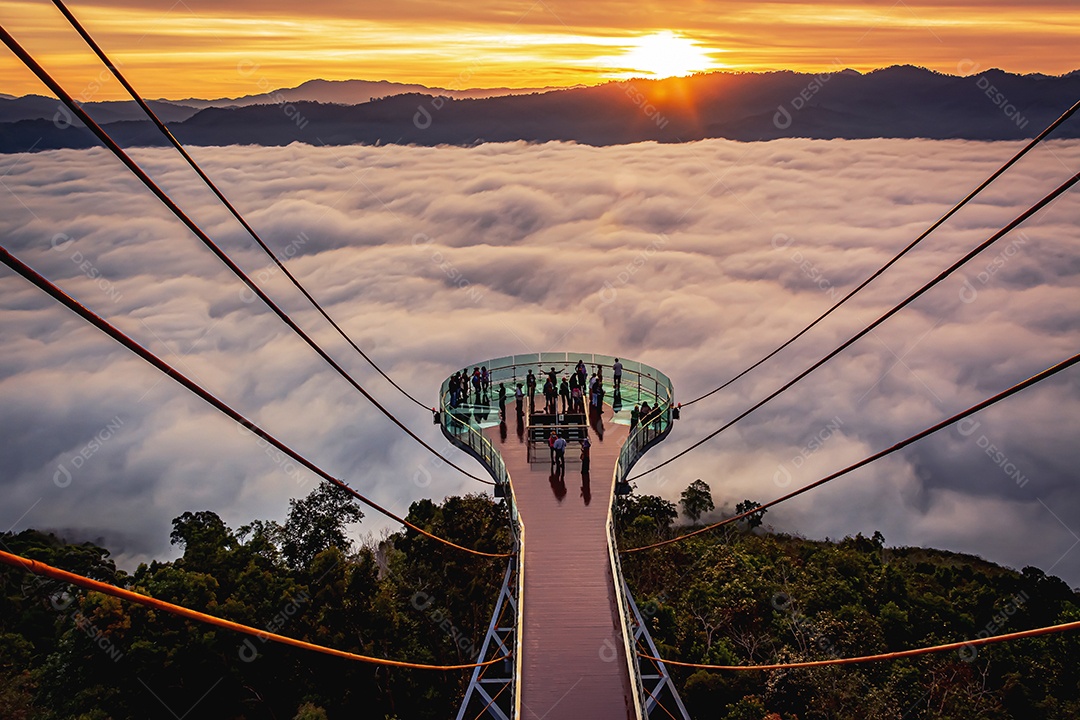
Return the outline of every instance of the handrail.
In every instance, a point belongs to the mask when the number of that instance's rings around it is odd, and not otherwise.
[[[516,609],[514,648],[514,670],[510,685],[513,720],[521,719],[521,703],[519,679],[521,675],[523,615],[521,604],[524,593],[524,571],[525,527],[518,511],[512,481],[501,454],[490,440],[476,427],[455,417],[454,410],[449,403],[449,377],[440,386],[438,421],[445,437],[473,454],[492,476],[506,501],[510,528],[514,541],[512,562],[516,562],[516,591],[513,604]],[[463,427],[464,433],[458,432]]]
[[[620,622],[629,672],[635,687],[634,702],[636,717],[643,718],[646,704],[646,690],[643,683],[638,655],[633,639],[634,611],[624,590],[625,584],[616,537],[615,517],[617,512],[617,489],[624,483],[632,467],[649,448],[666,437],[672,427],[674,403],[674,392],[670,380],[658,370],[656,376],[666,378],[664,402],[652,411],[648,417],[639,419],[638,425],[632,428],[621,449],[615,468],[607,523],[609,560],[615,582],[616,599],[621,610]]]

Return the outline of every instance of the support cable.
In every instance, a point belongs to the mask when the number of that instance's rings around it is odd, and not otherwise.
[[[681,407],[685,408],[724,389],[764,363],[786,348],[830,315],[873,281],[885,272],[1010,168],[1076,112],[1080,107],[1080,101],[1077,102],[978,186],[907,246],[885,264],[795,335],[768,354],[716,388],[692,400],[681,403]]]
[[[783,393],[817,369],[826,363],[934,287],[954,272],[1039,211],[1080,181],[1080,173],[1077,173],[1013,220],[987,240],[970,251],[952,265],[898,304],[804,371],[775,391],[718,429],[661,463],[627,479],[634,480],[656,471],[682,457],[740,421]]]
[[[489,553],[465,547],[431,533],[407,521],[361,494],[273,436],[198,384],[181,373],[155,354],[83,305],[14,256],[0,245],[0,261],[34,285],[178,383],[247,430],[264,440],[323,479],[343,489],[355,498],[374,510],[427,537],[454,548],[474,555],[495,558],[511,557],[512,553]]]
[[[175,216],[179,219],[260,299],[331,367],[401,430],[435,456],[465,476],[488,485],[494,485],[494,482],[473,474],[449,460],[421,438],[381,404],[366,390],[303,330],[263,291],[221,249],[147,174],[83,109],[55,80],[7,31],[4,27],[0,25],[0,38],[12,51],[98,138]]]
[[[963,419],[995,404],[1021,391],[1047,379],[1070,367],[1080,361],[1079,353],[981,402],[889,447],[834,473],[776,499],[747,511],[721,521],[680,536],[648,545],[624,550],[623,554],[638,552],[674,543],[738,521],[761,511],[772,507],[811,490],[896,452]]]
[[[165,612],[194,621],[291,646],[341,658],[383,666],[423,670],[452,671],[488,666],[506,660],[507,656],[480,663],[455,665],[434,665],[414,663],[367,656],[335,649],[289,637],[227,620],[60,569],[41,562],[0,550],[0,562],[29,572]]]
[[[395,388],[411,401],[426,410],[431,409],[404,389],[376,364],[345,332],[266,244],[260,236],[197,163],[144,99],[140,95],[87,31],[61,0],[52,0],[55,5],[94,52],[106,66],[153,123],[240,224],[292,283],[350,346],[374,369]]]

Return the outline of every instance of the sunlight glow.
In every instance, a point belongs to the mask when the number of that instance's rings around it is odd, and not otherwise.
[[[622,66],[638,73],[645,72],[657,78],[682,76],[717,68],[716,64],[705,49],[698,46],[694,41],[670,31],[661,31],[634,40],[634,46],[618,59]]]

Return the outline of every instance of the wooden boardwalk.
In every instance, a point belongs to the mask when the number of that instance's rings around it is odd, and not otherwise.
[[[614,469],[621,447],[628,434],[628,426],[612,422],[612,407],[605,405],[602,419],[590,428],[592,462],[588,477],[581,472],[580,449],[575,443],[568,448],[564,477],[554,476],[546,447],[542,450],[539,463],[528,463],[524,426],[516,421],[513,402],[507,404],[506,437],[498,425],[484,430],[503,457],[511,477],[519,512],[525,527],[522,670],[519,679],[523,720],[625,720],[632,717],[632,691],[619,624],[619,611],[614,595],[614,583],[608,554],[606,525],[611,496]]]

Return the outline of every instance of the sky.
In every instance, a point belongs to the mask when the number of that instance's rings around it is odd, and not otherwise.
[[[397,2],[198,0],[91,0],[69,6],[144,95],[157,99],[236,97],[294,85],[313,78],[387,80],[448,88],[573,86],[629,77],[657,77],[709,70],[756,71],[779,69],[816,72],[849,68],[865,71],[897,64],[916,64],[946,73],[965,75],[993,67],[1019,73],[1061,74],[1079,68],[1075,49],[1080,45],[1080,6],[1072,0],[955,0],[945,3],[922,0],[745,1],[655,0],[636,2],[557,0],[483,0],[467,3],[408,0]],[[100,66],[52,5],[44,0],[0,0],[0,19],[5,27],[82,98],[105,101],[122,97],[122,89],[102,75]],[[38,83],[6,50],[0,63],[0,93],[19,95],[44,92]]]
[[[1018,143],[908,140],[789,140],[755,143],[712,140],[674,145],[487,144],[474,147],[195,147],[190,151],[354,339],[414,395],[433,403],[443,377],[484,359],[541,350],[597,351],[648,363],[672,377],[678,400],[689,400],[725,381],[785,340],[904,246],[1018,149]],[[488,490],[442,466],[383,418],[258,303],[246,302],[240,283],[104,150],[0,156],[4,246],[299,451],[400,514],[416,499]],[[4,268],[0,273],[0,529],[35,527],[105,544],[124,566],[178,554],[168,543],[171,519],[187,511],[214,510],[235,528],[256,518],[284,519],[288,499],[310,493],[315,478],[279,460],[223,417]],[[1080,251],[1074,239],[1080,200],[1071,192],[789,392],[701,448],[639,481],[639,491],[673,499],[696,478],[709,483],[721,513],[745,498],[764,502],[863,458],[1076,353],[1079,337]],[[1080,587],[1080,445],[1080,374],[1074,369],[903,452],[769,511],[765,520],[773,529],[819,538],[883,532],[889,546],[920,545],[973,553],[1018,569],[1033,564]],[[1073,174],[1080,163],[1080,141],[1048,141],[840,312],[786,351],[726,390],[686,409],[670,437],[638,464],[641,471],[671,456],[783,384]],[[133,154],[207,231],[380,399],[437,448],[446,446],[427,412],[409,404],[353,354],[278,275],[173,152],[145,148]],[[356,532],[378,538],[390,525],[370,512]],[[450,456],[475,472],[477,464],[455,450]]]

